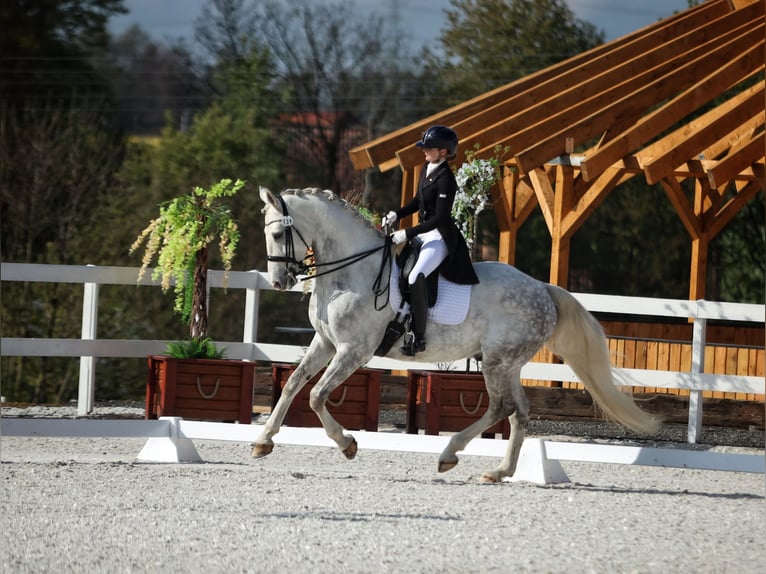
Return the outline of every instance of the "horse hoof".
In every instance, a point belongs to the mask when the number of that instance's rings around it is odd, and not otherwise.
[[[458,462],[457,460],[450,462],[444,461],[440,461],[438,467],[438,472],[441,473],[446,472],[457,466]]]
[[[263,444],[255,443],[252,450],[251,455],[254,458],[261,458],[266,456],[273,451],[274,445],[272,444]]]
[[[357,452],[358,448],[356,440],[352,436],[352,439],[348,446],[344,449],[342,451],[346,458],[350,460],[354,458]]]
[[[481,483],[488,484],[496,484],[502,481],[496,473],[492,472],[486,472],[481,475],[480,479],[479,479]]]

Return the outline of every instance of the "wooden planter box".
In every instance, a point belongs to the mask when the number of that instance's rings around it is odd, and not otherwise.
[[[254,363],[234,360],[202,359],[177,359],[167,356],[149,356],[146,392],[146,419],[153,419],[164,416],[174,416],[190,419],[222,421],[250,424],[252,417],[252,397],[255,367]]]
[[[488,397],[482,373],[472,372],[409,371],[408,379],[406,433],[417,434],[421,428],[429,435],[437,435],[441,432],[460,432],[478,419],[486,412],[488,405]],[[510,422],[506,419],[489,428],[481,436],[489,436],[499,433],[507,439],[510,433]]]
[[[378,430],[381,372],[370,369],[357,369],[352,375],[331,393],[327,405],[328,411],[345,429],[374,431]],[[321,422],[309,405],[309,393],[323,372],[322,371],[309,381],[295,398],[289,408],[283,424],[288,426],[305,427],[321,427]],[[280,398],[283,388],[296,366],[289,364],[272,364],[272,409]]]

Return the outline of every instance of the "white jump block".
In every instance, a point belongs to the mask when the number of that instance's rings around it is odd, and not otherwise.
[[[524,481],[541,485],[567,483],[571,481],[558,461],[547,457],[545,440],[528,438],[523,441],[516,470],[513,476],[505,479],[503,481],[516,482]]]
[[[174,463],[194,463],[203,462],[191,439],[179,436],[179,424],[182,419],[178,417],[160,417],[159,421],[169,421],[169,437],[150,437],[138,455],[137,460],[143,462]]]

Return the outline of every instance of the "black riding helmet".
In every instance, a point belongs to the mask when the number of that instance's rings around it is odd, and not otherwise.
[[[437,125],[428,128],[424,133],[422,139],[415,144],[418,148],[446,149],[450,158],[454,157],[456,153],[458,142],[458,137],[454,130],[445,126]]]

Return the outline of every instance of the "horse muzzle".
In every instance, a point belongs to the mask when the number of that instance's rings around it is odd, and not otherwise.
[[[286,273],[276,278],[272,278],[272,288],[279,291],[283,291],[291,289],[293,286],[297,284],[297,280],[293,274],[289,273]]]

